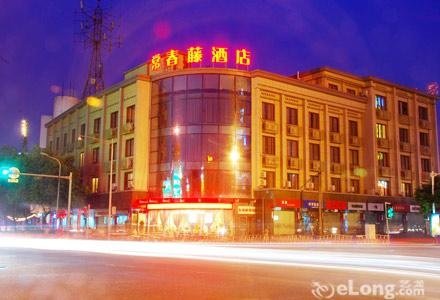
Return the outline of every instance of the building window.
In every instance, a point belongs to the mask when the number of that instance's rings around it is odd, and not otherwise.
[[[118,111],[114,111],[116,112],[112,112],[110,116],[110,128],[113,129],[117,128],[118,126]]]
[[[84,124],[81,124],[80,129],[80,135],[83,139],[85,137],[86,133],[86,124],[82,123]]]
[[[380,195],[385,196],[390,196],[390,184],[388,180],[386,180],[380,179],[379,181],[378,179],[377,185],[379,189],[380,193]]]
[[[84,158],[85,160],[84,152],[81,152],[79,155],[79,166],[80,168],[84,167]]]
[[[67,133],[64,133],[63,136],[63,150],[65,151],[67,147],[68,136]]]
[[[401,169],[404,170],[410,170],[411,168],[410,160],[410,156],[405,155],[401,155]]]
[[[329,122],[330,120],[330,132],[339,133],[339,118],[335,117],[330,117]]]
[[[309,146],[310,156],[310,160],[313,161],[319,161],[320,159],[320,145],[318,144],[310,143]]]
[[[359,152],[358,150],[354,150],[350,149],[349,152],[350,165],[353,166],[359,166]]]
[[[52,153],[53,149],[53,141],[50,141],[49,144],[49,149]]]
[[[95,177],[94,176],[91,180],[91,192],[93,193],[97,193],[99,189],[99,178]]]
[[[131,139],[127,139],[125,145],[125,157],[132,157],[134,154],[134,140],[132,137]]]
[[[422,172],[431,172],[431,168],[430,159],[422,158],[421,160],[421,164]]]
[[[270,155],[275,155],[275,138],[273,137],[267,136],[263,136],[263,154]]]
[[[402,190],[403,196],[408,197],[412,197],[413,195],[412,189],[412,185],[413,184],[404,182],[403,184],[402,182]]]
[[[274,188],[275,186],[275,172],[271,171],[266,171],[266,187],[269,188]]]
[[[360,191],[360,181],[355,179],[351,179],[350,182],[351,188],[351,192],[355,193],[359,193]]]
[[[423,146],[429,146],[429,134],[424,132],[420,132],[420,145]]]
[[[386,125],[378,123],[376,125],[376,138],[386,139],[387,138],[386,129]]]
[[[386,152],[378,152],[377,156],[378,164],[381,167],[389,167],[389,154]]]
[[[355,95],[356,95],[356,90],[348,88],[347,88],[346,92],[348,93],[346,94]]]
[[[359,122],[355,121],[350,120],[349,123],[349,136],[353,137],[357,137],[358,135],[358,123]]]
[[[59,150],[60,139],[58,136],[56,139],[56,142],[55,149],[57,153]]]
[[[298,141],[294,140],[287,140],[287,155],[288,157],[292,157],[297,158],[298,156]]]
[[[116,175],[117,174],[113,173],[111,175],[111,185],[112,191],[116,191],[117,189],[116,179]],[[110,173],[107,178],[107,182],[110,183]]]
[[[419,114],[419,118],[420,120],[424,120],[428,121],[428,111],[427,107],[419,106],[418,108]]]
[[[100,128],[101,118],[97,118],[95,119],[94,120],[93,129],[93,133],[95,134],[99,134],[100,132]]]
[[[320,128],[319,119],[319,115],[318,113],[310,112],[309,115],[309,127],[313,129],[318,129]]]
[[[330,89],[338,91],[336,90],[340,89],[338,87],[338,85],[330,83],[328,85]]]
[[[112,155],[113,154],[113,160],[116,160],[117,154],[117,143],[113,143],[109,144],[108,160],[111,161]],[[113,153],[112,152],[113,149]]]
[[[387,104],[386,97],[378,95],[376,95],[375,98],[375,106],[377,110],[386,111],[387,109]]]
[[[93,148],[92,151],[92,162],[96,164],[97,163],[99,162],[99,147],[95,147],[97,148]]]
[[[71,143],[72,145],[75,144],[76,140],[76,129],[72,129],[71,132]]]
[[[408,103],[403,101],[399,101],[398,103],[399,107],[399,115],[406,116],[408,116]]]
[[[406,128],[399,128],[399,141],[403,143],[409,143],[409,130]]]
[[[341,192],[341,180],[342,179],[338,178],[333,177],[332,179],[331,177],[331,191],[336,192]]]
[[[131,105],[126,108],[126,123],[134,123],[135,121],[135,105]]]
[[[339,147],[335,147],[331,146],[330,149],[330,157],[331,163],[340,163],[340,149]]]
[[[133,189],[134,186],[133,181],[133,173],[131,172],[126,172],[124,175],[124,188],[125,190],[129,190]]]
[[[317,191],[318,190],[319,190],[320,185],[319,180],[319,176],[317,175],[311,175],[310,178],[310,188]]]
[[[298,111],[296,108],[292,108],[288,107],[286,109],[286,121],[288,125],[298,125]]]
[[[297,189],[299,188],[299,178],[298,174],[294,173],[287,173],[287,186],[288,188]]]
[[[275,105],[271,103],[263,102],[262,105],[263,105],[262,108],[263,109],[262,116],[263,120],[275,121]]]

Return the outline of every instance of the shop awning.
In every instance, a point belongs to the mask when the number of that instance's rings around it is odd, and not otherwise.
[[[346,201],[342,200],[326,200],[325,203],[325,208],[331,210],[336,210],[334,209],[341,210],[346,210],[348,206]]]

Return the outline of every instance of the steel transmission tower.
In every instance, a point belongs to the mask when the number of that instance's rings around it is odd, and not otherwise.
[[[119,46],[119,38],[117,41],[114,37],[116,26],[112,16],[107,11],[108,9],[102,7],[101,0],[96,0],[96,7],[92,9],[87,9],[83,0],[80,0],[80,10],[79,14],[80,18],[80,33],[79,31],[80,40],[83,44],[85,49],[91,49],[91,55],[87,78],[82,95],[83,99],[90,95],[93,95],[104,89],[104,69],[102,55],[102,51],[105,50],[111,51],[114,46]]]

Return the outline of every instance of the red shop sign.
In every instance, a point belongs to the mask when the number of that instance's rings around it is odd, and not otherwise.
[[[410,206],[406,204],[393,204],[393,208],[395,212],[404,213],[410,212]]]
[[[338,210],[346,210],[348,207],[348,205],[346,201],[342,200],[326,200],[325,203],[325,208],[331,210],[337,209]]]

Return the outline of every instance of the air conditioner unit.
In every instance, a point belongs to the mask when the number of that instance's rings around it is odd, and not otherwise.
[[[288,167],[291,169],[299,169],[299,159],[295,157],[289,157],[288,160]]]
[[[116,191],[117,189],[117,184],[116,183],[112,183],[112,191]]]
[[[130,132],[134,130],[134,124],[133,122],[129,122],[125,124],[125,130],[128,132]]]
[[[320,130],[318,129],[309,129],[311,130],[310,133],[310,138],[313,139],[319,140],[320,138]]]
[[[259,183],[260,186],[262,187],[266,187],[267,183],[266,179],[262,178],[260,178]]]
[[[277,124],[275,122],[264,120],[263,123],[263,129],[265,132],[272,133],[276,133],[277,131]]]
[[[340,143],[341,137],[339,133],[335,132],[330,132],[330,141],[333,143]]]
[[[320,171],[321,162],[319,161],[312,161],[311,168],[314,171]]]
[[[349,140],[350,145],[354,146],[358,146],[359,144],[359,137],[357,136],[351,136],[350,135]]]
[[[297,136],[295,137],[299,136],[299,130],[298,126],[294,125],[287,125],[287,135],[292,136]]]
[[[134,185],[132,181],[129,181],[127,184],[127,189],[133,189],[134,187]]]
[[[131,169],[133,166],[133,157],[127,157],[125,160],[124,168],[127,169]]]
[[[287,186],[288,188],[292,188],[292,182],[291,181],[287,181]]]

